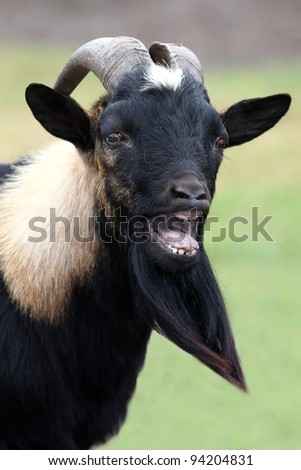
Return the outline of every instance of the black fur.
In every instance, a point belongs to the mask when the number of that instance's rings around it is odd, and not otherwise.
[[[202,249],[197,264],[190,270],[184,271],[180,276],[176,276],[172,273],[167,273],[163,276],[159,269],[154,264],[150,265],[137,245],[133,245],[131,253],[131,266],[136,303],[139,311],[144,311],[144,315],[154,324],[155,329],[176,344],[182,349],[195,357],[219,374],[244,391],[246,388],[229,323],[225,306],[222,296],[204,250]]]
[[[95,274],[92,285],[75,288],[68,317],[59,325],[51,326],[22,315],[10,301],[3,283],[1,283],[0,350],[0,375],[1,379],[0,398],[1,409],[0,432],[0,449],[86,449],[97,443],[104,442],[116,433],[125,418],[127,405],[135,387],[137,376],[143,364],[151,327],[133,306],[131,291],[124,267],[108,254],[103,256],[101,266]]]
[[[22,313],[10,299],[3,280],[0,287],[0,449],[84,449],[105,441],[117,432],[126,415],[127,404],[134,392],[137,376],[143,364],[150,333],[155,329],[233,384],[245,391],[246,387],[223,299],[202,244],[204,224],[215,189],[216,174],[222,159],[222,151],[217,142],[223,142],[225,146],[236,145],[256,137],[276,123],[288,108],[290,99],[287,95],[234,105],[221,116],[211,107],[205,88],[186,73],[178,91],[155,87],[140,90],[145,84],[143,68],[137,67],[128,74],[108,102],[101,117],[90,125],[88,116],[75,101],[41,85],[32,85],[27,91],[27,100],[35,116],[48,131],[75,144],[83,156],[101,148],[94,158],[95,168],[102,167],[106,176],[104,192],[109,206],[104,208],[96,206],[98,235],[105,241],[94,272],[84,285],[75,285],[67,314],[58,325],[50,325]],[[154,218],[163,214],[186,213],[194,209],[198,210],[199,225],[194,236],[200,247],[196,256],[175,256],[148,239],[142,243],[135,231],[134,220],[139,222],[148,235]],[[113,133],[123,137],[113,145],[106,138]],[[105,224],[109,219],[114,222],[105,231]],[[125,225],[118,224],[124,215],[127,221]]]

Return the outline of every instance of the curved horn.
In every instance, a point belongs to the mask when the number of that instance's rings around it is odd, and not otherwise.
[[[91,71],[97,76],[102,83],[105,89],[110,92],[114,89],[121,79],[125,72],[129,70],[136,65],[141,64],[148,65],[152,63],[149,53],[141,41],[133,38],[120,36],[113,38],[101,38],[93,40],[83,45],[73,53],[67,62],[57,80],[54,88],[58,91],[69,96],[87,74]]]
[[[153,62],[174,68],[180,67],[180,68],[188,70],[197,80],[203,83],[203,73],[201,65],[196,55],[189,49],[183,46],[178,44],[166,43],[155,42],[150,45],[149,52]]]

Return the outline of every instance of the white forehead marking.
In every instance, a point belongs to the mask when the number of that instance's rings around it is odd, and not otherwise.
[[[145,84],[142,86],[141,91],[144,91],[150,88],[158,87],[161,88],[165,87],[166,88],[171,89],[175,91],[181,84],[183,76],[182,70],[178,68],[173,69],[160,65],[156,64],[152,64],[146,72],[145,77]]]

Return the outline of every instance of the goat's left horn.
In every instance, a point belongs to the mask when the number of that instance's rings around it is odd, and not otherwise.
[[[66,95],[70,95],[87,74],[91,71],[97,76],[105,88],[109,93],[113,91],[120,81],[125,73],[138,64],[148,65],[152,63],[149,53],[142,42],[134,38],[121,36],[113,38],[101,38],[93,40],[83,45],[73,53],[67,62],[56,82],[54,89]]]
[[[178,44],[166,43],[155,42],[150,45],[149,52],[153,62],[174,68],[178,67],[184,69],[188,71],[199,81],[203,83],[203,74],[202,67],[196,55],[189,49],[184,46]]]

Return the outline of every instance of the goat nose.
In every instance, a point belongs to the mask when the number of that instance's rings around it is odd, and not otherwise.
[[[205,184],[200,182],[195,176],[190,178],[185,178],[174,181],[171,187],[171,194],[174,198],[194,200],[203,200],[208,198],[208,193]]]

